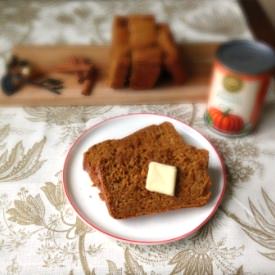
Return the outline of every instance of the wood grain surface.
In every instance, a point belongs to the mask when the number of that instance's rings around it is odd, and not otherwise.
[[[13,53],[21,58],[25,58],[42,70],[46,71],[50,71],[52,67],[63,61],[70,56],[80,56],[89,57],[99,70],[98,78],[90,96],[81,95],[81,85],[77,82],[77,78],[73,75],[57,74],[51,74],[51,76],[64,80],[65,87],[61,95],[57,95],[45,90],[32,85],[26,85],[17,93],[9,97],[0,92],[0,105],[13,106],[11,105],[30,106],[35,106],[58,105],[62,106],[71,105],[120,105],[173,103],[190,102],[201,102],[205,101],[207,97],[212,65],[214,55],[218,45],[215,43],[205,43],[203,44],[189,44],[181,45],[186,66],[189,75],[188,80],[183,86],[173,86],[170,80],[163,81],[154,89],[141,91],[127,89],[115,90],[109,87],[106,80],[109,56],[109,50],[108,46],[89,46],[73,45],[43,46],[25,45],[18,46],[13,49]]]

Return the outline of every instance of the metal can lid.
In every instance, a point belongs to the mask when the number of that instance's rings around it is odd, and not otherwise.
[[[221,63],[227,67],[233,70],[241,73],[252,74],[252,75],[264,73],[268,71],[272,70],[275,65],[275,53],[271,47],[264,43],[255,41],[247,40],[232,40],[221,45],[217,51],[216,56]]]

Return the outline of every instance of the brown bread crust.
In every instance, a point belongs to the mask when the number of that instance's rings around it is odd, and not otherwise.
[[[123,88],[125,85],[127,81],[131,64],[130,53],[127,49],[128,48],[116,48],[112,53],[111,61],[109,67],[109,71],[108,82],[110,86],[111,87],[115,89]]]

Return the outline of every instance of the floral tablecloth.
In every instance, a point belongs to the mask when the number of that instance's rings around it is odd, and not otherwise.
[[[74,107],[0,108],[0,274],[152,274],[275,274],[275,193],[274,189],[275,131],[275,100],[271,98],[266,104],[261,123],[254,133],[246,137],[238,139],[226,139],[212,133],[205,127],[202,117],[205,108],[205,104],[195,104],[122,106]],[[61,185],[61,174],[64,158],[69,146],[84,129],[106,118],[121,114],[141,111],[163,113],[177,117],[207,135],[223,154],[228,170],[229,185],[224,202],[213,219],[199,232],[190,238],[166,245],[152,246],[130,245],[113,240],[84,225],[77,217],[64,196]],[[0,1],[0,71],[3,72],[3,65],[12,45],[19,43],[103,43],[110,39],[110,25],[113,13],[144,12],[154,12],[159,19],[169,21],[178,40],[183,41],[220,41],[237,37],[252,38],[238,4],[234,1],[87,1],[80,2],[66,1]]]

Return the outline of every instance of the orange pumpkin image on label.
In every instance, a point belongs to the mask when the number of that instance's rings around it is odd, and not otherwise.
[[[231,114],[230,115],[230,110],[223,112],[216,108],[212,108],[214,107],[208,109],[208,116],[209,122],[214,128],[225,132],[238,133],[243,130],[244,126],[244,124],[243,119],[239,116]]]
[[[237,40],[223,44],[217,51],[209,94],[207,109],[204,117],[207,125],[212,129],[221,134],[229,136],[238,136],[245,135],[255,127],[260,115],[264,100],[271,77],[270,69],[275,65],[275,54],[269,47],[261,43],[250,41]]]

